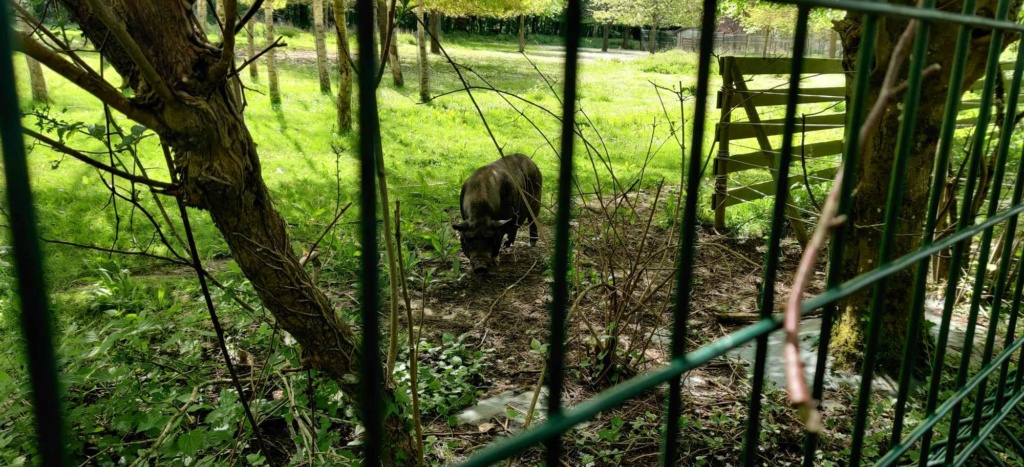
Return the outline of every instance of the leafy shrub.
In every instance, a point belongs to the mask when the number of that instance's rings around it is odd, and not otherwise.
[[[274,30],[277,35],[285,37],[290,39],[294,39],[304,32],[300,29],[289,25],[280,25],[274,28]]]
[[[476,350],[464,342],[465,335],[457,337],[447,333],[442,336],[441,344],[431,344],[424,340],[419,344],[420,353],[418,383],[420,398],[420,407],[422,414],[437,415],[447,417],[450,424],[454,425],[454,414],[458,411],[475,404],[488,384],[481,376],[490,365],[487,357],[491,350]],[[409,394],[408,348],[406,349],[396,365],[395,378],[404,394]]]
[[[697,65],[697,55],[693,53],[687,52],[680,50],[670,50],[642,58],[636,59],[637,67],[644,72],[653,73],[675,75],[692,75],[696,73]]]

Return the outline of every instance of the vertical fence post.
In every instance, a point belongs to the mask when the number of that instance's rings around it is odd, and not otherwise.
[[[719,149],[714,163],[715,177],[714,216],[714,228],[721,231],[725,229],[726,204],[725,204],[728,186],[728,159],[730,155],[729,129],[732,109],[732,100],[731,85],[732,75],[731,70],[733,57],[723,57],[720,61],[720,68],[723,81],[721,95],[721,105],[720,120],[718,126],[718,141]]]
[[[571,192],[573,176],[573,152],[575,129],[575,111],[577,80],[577,66],[581,12],[580,0],[569,0],[566,9],[566,47],[561,138],[555,237],[553,298],[550,320],[549,355],[547,364],[548,382],[548,419],[552,420],[560,417],[562,410],[561,399],[563,390],[565,349],[564,345],[569,293],[568,275],[569,271],[570,239],[569,231],[572,205]],[[562,448],[560,434],[545,441],[547,465],[552,466],[559,465]]]
[[[359,0],[356,6],[358,19],[359,109],[360,207],[360,238],[362,251],[360,300],[363,331],[361,350],[361,373],[360,377],[362,420],[366,432],[364,441],[366,466],[376,467],[380,465],[383,440],[382,399],[381,395],[384,379],[381,363],[380,348],[378,244],[377,224],[375,152],[376,146],[375,138],[380,136],[377,110],[376,89],[377,64],[373,33],[374,25],[373,0]]]
[[[714,34],[701,35],[693,122],[682,223],[676,265],[676,293],[673,310],[673,327],[671,353],[673,361],[686,360],[686,339],[693,274],[693,256],[697,235],[697,207],[701,177],[700,171],[707,112],[707,101],[711,60],[714,43]],[[664,445],[661,462],[665,466],[675,465],[678,456],[679,418],[682,406],[681,393],[681,376],[676,376],[669,381],[669,390]],[[715,30],[717,0],[703,0],[701,31]]]
[[[25,354],[30,372],[38,449],[44,466],[66,466],[65,435],[52,334],[52,317],[48,306],[42,266],[42,258],[38,240],[36,214],[34,209],[20,119],[20,110],[16,93],[11,34],[13,30],[8,5],[1,5],[0,11],[0,74],[0,130],[13,244],[17,287],[21,313],[20,323],[24,339]]]
[[[762,285],[759,298],[759,314],[762,319],[770,317],[774,309],[775,283],[778,271],[780,243],[782,238],[789,195],[789,173],[793,152],[793,137],[795,130],[795,118],[808,31],[808,22],[810,7],[799,4],[786,108],[783,126],[782,145],[778,160],[778,174],[773,208],[771,229],[767,247]],[[748,466],[757,464],[760,424],[761,399],[764,382],[768,341],[767,334],[758,337],[756,346],[754,368],[743,454],[742,464]]]

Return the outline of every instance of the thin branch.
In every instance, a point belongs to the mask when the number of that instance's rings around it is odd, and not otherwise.
[[[300,267],[304,266],[308,259],[312,258],[313,254],[320,243],[326,235],[336,224],[340,218],[345,213],[352,203],[350,202],[341,208],[332,221],[324,230],[318,238],[309,249],[307,255],[300,260]]]
[[[57,151],[72,157],[93,167],[99,170],[107,172],[130,181],[155,188],[164,190],[169,193],[174,191],[179,187],[175,184],[160,181],[129,173],[94,160],[86,155],[59,142],[28,128],[24,128],[23,132]]]
[[[84,0],[89,4],[93,11],[109,30],[138,68],[140,72],[164,103],[169,106],[174,105],[178,102],[171,90],[144,53],[139,45],[128,32],[124,23],[117,18],[107,5],[100,0]]]
[[[110,254],[116,254],[128,256],[139,256],[168,262],[176,265],[189,266],[188,262],[183,261],[173,258],[161,256],[146,252],[122,250],[92,245],[78,243],[66,241],[40,238],[45,243],[67,246],[89,250],[98,251]]]
[[[278,36],[274,42],[252,57],[244,62],[234,70],[227,74],[226,79],[229,79],[237,75],[248,66],[260,58],[260,57],[274,48],[287,46],[286,43],[281,42],[284,36]]]
[[[248,22],[252,19],[262,6],[265,0],[256,0],[251,6],[235,27],[234,35],[242,30]]]
[[[77,86],[130,118],[155,131],[159,132],[166,127],[155,115],[135,105],[115,88],[95,75],[77,66],[65,59],[49,48],[25,33],[18,33],[16,44],[18,50],[38,61]]]
[[[50,31],[41,21],[36,18],[16,0],[11,0],[10,4],[22,17],[22,19],[32,26],[34,31],[38,31],[52,41],[80,67],[94,75],[98,75],[75,52],[74,50]]]

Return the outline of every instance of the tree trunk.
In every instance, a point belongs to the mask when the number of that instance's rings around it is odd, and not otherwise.
[[[217,0],[215,7],[215,13],[217,18],[218,24],[217,33],[222,43],[225,39],[225,32],[223,29],[223,25],[225,24],[226,14],[225,9],[224,0]],[[205,1],[203,0],[196,0],[199,1]]]
[[[629,26],[623,26],[623,38],[621,48],[625,50],[630,50],[630,42],[629,37],[631,29]]]
[[[767,59],[771,33],[771,28],[766,28],[765,33],[764,46],[763,44],[762,57]]]
[[[250,60],[252,60],[248,66],[249,70],[249,75],[253,82],[258,82],[259,78],[259,74],[256,60],[253,59],[256,57],[257,52],[255,44],[255,29],[254,25],[255,21],[255,16],[246,24],[246,28],[248,39],[248,56]]]
[[[602,52],[607,52],[609,45],[609,40],[610,24],[606,22],[603,26]]]
[[[519,21],[519,27],[518,34],[519,46],[518,51],[522,54],[525,50],[525,16],[520,14]]]
[[[271,49],[265,54],[269,86],[269,100],[272,105],[279,105],[281,100],[277,70],[276,65],[276,49]],[[265,36],[265,44],[268,48],[275,41],[274,24],[274,0],[266,0],[264,4]]]
[[[167,8],[155,9],[152,3],[133,0],[106,0],[137,47],[157,79],[142,85],[142,80],[132,79],[139,101],[127,101],[112,87],[85,75],[75,82],[157,133],[173,152],[173,168],[180,181],[180,195],[187,206],[208,211],[230,250],[233,259],[251,283],[263,306],[274,315],[276,323],[301,345],[305,362],[335,380],[341,390],[353,401],[358,415],[360,400],[358,378],[362,356],[355,332],[336,312],[326,295],[313,284],[293,251],[285,220],[279,215],[263,179],[256,145],[244,122],[242,102],[233,90],[237,82],[225,78],[230,69],[221,60],[221,53],[203,37],[197,37],[185,15],[191,14],[184,3],[169,3]],[[94,44],[105,44],[101,53],[120,75],[129,77],[141,74],[130,53],[115,40],[103,41],[112,35],[89,2],[62,0],[61,4],[76,18],[85,36]],[[385,419],[384,465],[397,465],[402,454],[416,452],[408,425],[400,413],[390,412]],[[390,377],[380,382],[382,395],[388,407],[402,407]],[[34,56],[50,65],[61,62],[63,58],[53,52]],[[168,83],[176,84],[170,92]]]
[[[26,54],[26,63],[29,74],[29,79],[32,98],[33,102],[49,103],[50,99],[48,96],[48,92],[44,74],[40,63]],[[27,32],[31,30],[25,22],[19,19],[17,22],[20,30]],[[21,0],[21,4],[26,7],[28,6],[26,0]]]
[[[327,95],[331,95],[331,86],[328,71],[328,62],[324,31],[324,9],[323,0],[312,0],[313,20],[315,43],[320,89],[321,93]]]
[[[337,100],[338,128],[341,133],[351,132],[352,124],[351,109],[352,79],[351,58],[348,46],[347,27],[345,13],[345,0],[333,0],[338,53],[339,77],[339,86]]]
[[[440,54],[440,38],[441,28],[440,24],[441,20],[441,13],[436,10],[432,10],[429,18],[430,36],[430,51],[434,54]]]
[[[652,24],[649,36],[649,51],[652,55],[656,52],[657,44],[657,39],[658,23],[659,23],[658,19],[655,19]]]
[[[421,0],[418,4],[416,14],[418,18],[417,25],[417,40],[420,78],[419,82],[420,88],[419,93],[420,101],[425,103],[430,100],[429,83],[429,65],[428,60],[425,22],[425,10]]]
[[[202,28],[202,32],[205,34],[208,34],[207,26],[208,14],[208,3],[203,0],[197,0],[197,17]]]
[[[836,55],[837,48],[838,34],[834,29],[830,31],[829,37],[829,41],[828,50],[829,58],[834,59]]]
[[[377,0],[378,22],[381,52],[382,59],[386,58],[392,72],[393,80],[394,85],[400,88],[404,86],[404,78],[402,72],[398,52],[397,41],[397,35],[394,30],[394,25],[389,17],[389,11],[388,4],[383,0]],[[389,33],[392,34],[389,53],[383,49],[388,46],[387,43]]]
[[[847,224],[852,226],[842,265],[844,281],[877,268],[885,206],[901,115],[897,105],[893,104],[885,111],[875,135],[856,168],[854,194]],[[949,72],[945,71],[926,81],[922,87],[915,131],[911,141],[904,200],[901,205],[900,221],[892,257],[899,258],[918,248],[927,206],[928,190],[949,82]],[[882,319],[878,361],[882,371],[895,376],[899,371],[911,310],[912,288],[893,285],[888,287],[878,317]],[[848,298],[841,305],[831,349],[840,365],[859,367],[864,354],[864,340],[872,292],[870,288]],[[908,21],[887,17],[879,19],[879,34],[875,50],[876,72],[871,74],[870,91],[867,100],[869,107],[877,99],[887,65],[898,38]],[[848,75],[846,86],[847,102],[852,98],[854,83],[853,79],[860,41],[862,16],[849,14],[837,27],[843,46],[842,64]],[[951,69],[958,27],[947,23],[933,23],[927,63],[939,65],[943,71]],[[977,30],[970,43],[962,93],[984,74],[985,62],[991,35]],[[889,284],[912,284],[916,268],[903,269],[885,280]],[[978,3],[978,11],[995,11],[995,0],[984,0]],[[918,348],[930,348],[923,332],[910,343]],[[919,363],[927,363],[927,352],[919,352]],[[1015,0],[1011,12],[1019,11],[1020,0]],[[1005,35],[1004,49],[1012,39],[1010,35]],[[959,10],[961,5],[951,5],[943,8]]]

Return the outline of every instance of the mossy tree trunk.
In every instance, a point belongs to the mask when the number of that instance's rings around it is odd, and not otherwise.
[[[331,95],[331,85],[328,70],[328,62],[324,29],[324,7],[323,0],[312,0],[313,22],[318,71],[320,90],[322,94]]]
[[[932,27],[927,63],[941,66],[941,72],[924,83],[921,91],[915,131],[911,142],[904,199],[900,209],[900,224],[896,238],[893,258],[904,256],[918,247],[926,213],[930,179],[932,174],[957,35],[957,26],[945,23],[935,23]],[[890,177],[901,118],[900,106],[894,104],[888,107],[870,144],[866,149],[854,173],[855,190],[847,225],[851,229],[842,267],[845,280],[877,268],[880,243]],[[878,361],[883,372],[898,374],[911,315],[912,284],[916,268],[907,268],[886,279],[888,287],[877,317],[882,320]],[[841,365],[858,368],[863,358],[871,295],[871,288],[848,298],[841,306],[830,350]],[[867,103],[870,107],[877,99],[894,46],[907,24],[906,20],[884,16],[880,21]],[[862,28],[862,15],[851,14],[835,25],[842,41],[843,51],[842,63],[848,77],[846,87],[847,100],[851,99]],[[971,40],[962,93],[983,75],[991,31],[975,30]],[[993,17],[997,0],[979,0],[978,15]],[[943,4],[942,11],[959,12],[962,7],[961,0]],[[930,346],[923,331],[911,344],[920,348]],[[1015,0],[1010,20],[1016,20],[1021,1]],[[921,363],[927,362],[927,352],[919,352]],[[900,80],[905,79],[908,67],[904,65]],[[1004,47],[1013,40],[1008,34],[1004,39]],[[905,0],[897,3],[911,4]]]
[[[281,99],[276,62],[276,49],[271,48],[265,55],[268,78],[268,92],[271,105],[280,105]],[[275,42],[274,21],[274,0],[266,0],[264,4],[265,42],[266,47],[270,47]]]
[[[283,331],[287,331],[302,347],[305,362],[334,380],[354,404],[358,415],[361,401],[357,375],[363,358],[354,328],[341,319],[326,295],[313,283],[294,253],[286,221],[279,215],[262,176],[257,147],[243,117],[243,103],[235,89],[238,81],[229,78],[231,53],[227,53],[198,35],[186,15],[192,15],[188,3],[175,1],[106,0],[99,3],[110,7],[107,17],[92,9],[92,2],[60,0],[92,44],[105,44],[100,52],[110,65],[133,86],[137,98],[128,100],[117,89],[34,40],[19,41],[22,50],[116,110],[158,134],[173,153],[173,170],[181,184],[177,193],[189,207],[206,211],[223,237],[234,260],[251,283],[258,297]],[[383,450],[385,465],[399,465],[415,448],[406,419],[397,413],[389,413],[383,421],[386,445]],[[388,377],[380,382],[380,391],[387,407],[402,406],[393,381]]]
[[[347,27],[345,13],[346,0],[333,0],[333,8],[337,39],[339,75],[339,86],[337,100],[337,116],[339,132],[349,132],[352,128],[351,103],[352,95],[352,62],[348,46]]]

